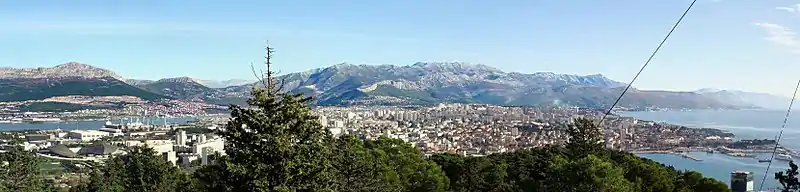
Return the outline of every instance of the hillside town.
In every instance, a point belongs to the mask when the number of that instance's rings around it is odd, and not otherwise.
[[[562,144],[568,139],[565,129],[571,121],[578,117],[597,119],[602,115],[601,111],[579,108],[546,108],[456,104],[442,104],[430,107],[314,107],[313,111],[319,118],[320,124],[329,130],[332,135],[353,134],[365,139],[385,137],[403,140],[422,150],[425,154],[450,153],[472,156],[481,156],[527,148]],[[38,151],[39,156],[46,158],[58,168],[72,171],[58,171],[63,174],[52,176],[67,179],[80,173],[81,167],[86,167],[116,154],[124,154],[126,149],[137,146],[149,146],[171,163],[188,169],[209,163],[217,155],[224,155],[224,140],[214,134],[215,130],[224,129],[228,117],[224,115],[195,116],[196,120],[181,124],[134,121],[106,122],[100,127],[79,127],[72,129],[6,131],[0,134],[3,145],[8,146],[13,140],[21,140],[25,149]],[[611,115],[604,122],[602,131],[607,148],[628,151],[677,151],[694,149],[699,150],[730,146],[734,141],[734,134],[714,129],[696,129]]]

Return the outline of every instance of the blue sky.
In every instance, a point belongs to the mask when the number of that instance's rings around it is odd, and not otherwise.
[[[253,79],[247,63],[261,60],[263,43],[267,40],[276,48],[275,62],[282,73],[295,72],[339,63],[408,65],[420,61],[461,61],[491,65],[503,70],[530,73],[540,71],[577,74],[601,73],[615,80],[628,82],[691,0],[516,0],[493,1],[477,0],[420,0],[386,1],[361,0],[323,1],[298,0],[290,1],[214,1],[210,0],[176,1],[139,0],[135,1],[112,1],[90,0],[58,1],[31,0],[27,1],[0,1],[0,66],[21,67],[47,67],[70,61],[77,61],[113,70],[127,78],[156,79],[164,77],[187,76],[203,79]],[[707,87],[765,92],[789,96],[800,71],[800,42],[791,30],[800,28],[800,0],[700,0],[634,86],[642,89],[689,90]]]

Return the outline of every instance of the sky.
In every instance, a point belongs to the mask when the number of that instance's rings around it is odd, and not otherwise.
[[[184,0],[162,1],[153,0],[119,1],[87,0],[57,1],[34,0],[22,1],[0,0],[0,67],[48,67],[67,62],[74,61],[112,70],[127,78],[142,79],[188,76],[200,79],[254,79],[249,62],[262,62],[265,41],[276,49],[274,63],[281,73],[297,72],[341,63],[406,65],[428,61],[458,61],[489,65],[505,71],[529,73],[546,71],[582,75],[599,73],[618,81],[628,83],[692,0],[510,0],[496,1],[474,0],[407,0],[399,1],[351,0],[330,1],[316,0],[271,1],[255,0]],[[800,30],[800,0],[699,0],[694,7],[634,85],[634,88],[683,91],[704,88],[732,89],[770,93],[790,97],[800,72],[800,40],[792,29]]]

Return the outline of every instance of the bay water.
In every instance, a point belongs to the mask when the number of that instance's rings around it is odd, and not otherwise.
[[[645,120],[663,122],[697,128],[716,128],[734,133],[737,139],[775,139],[781,130],[786,111],[760,110],[693,110],[691,111],[667,111],[645,112],[626,112],[618,114]],[[710,154],[703,152],[692,153],[703,161],[696,161],[675,155],[659,154],[641,154],[640,156],[646,157],[681,170],[692,170],[697,171],[708,177],[714,178],[730,184],[730,171],[753,171],[755,187],[757,191],[766,172],[767,176],[764,183],[764,190],[781,186],[774,178],[774,173],[788,169],[788,161],[774,161],[767,172],[767,163],[759,163],[757,159],[736,157],[716,153]],[[789,118],[780,141],[781,145],[795,149],[800,149],[800,114],[792,114]],[[759,154],[758,159],[768,159],[771,154]]]
[[[35,130],[53,130],[57,129],[66,130],[97,130],[103,127],[106,122],[105,120],[81,120],[79,121],[67,121],[55,122],[33,123],[0,123],[0,132],[5,131]],[[134,120],[132,122],[153,122],[150,124],[161,125],[165,123],[172,125],[177,124],[181,124],[197,119],[192,117],[180,117],[176,118],[166,118],[166,123],[164,118],[145,118]],[[130,122],[130,119],[124,120],[116,119],[111,122],[117,124],[124,122]]]

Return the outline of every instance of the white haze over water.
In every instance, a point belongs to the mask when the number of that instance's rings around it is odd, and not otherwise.
[[[785,111],[770,110],[695,110],[693,111],[668,111],[646,112],[628,112],[620,113],[620,115],[634,117],[645,120],[655,121],[659,121],[691,127],[698,128],[715,128],[729,131],[735,134],[737,139],[774,139],[779,133],[784,120]],[[794,112],[789,118],[781,140],[781,144],[788,147],[800,149],[800,130],[800,112]]]
[[[735,134],[737,139],[775,139],[781,129],[786,111],[768,110],[696,110],[692,111],[669,111],[647,112],[630,112],[620,113],[620,115],[633,117],[644,120],[658,121],[698,128],[715,128],[729,131]],[[752,158],[743,158],[733,157],[721,154],[709,154],[700,152],[693,154],[704,161],[696,161],[673,155],[653,154],[643,154],[643,156],[665,164],[671,165],[680,170],[684,169],[697,171],[705,175],[730,184],[730,172],[735,170],[750,171],[754,173],[754,183],[757,189],[766,170],[767,164],[758,162]],[[800,149],[800,111],[789,116],[780,144],[795,149]],[[786,170],[788,166],[788,162],[776,161],[772,165],[767,176],[764,188],[772,188],[780,186],[774,179],[774,172]],[[759,154],[759,159],[767,159],[770,154]]]

